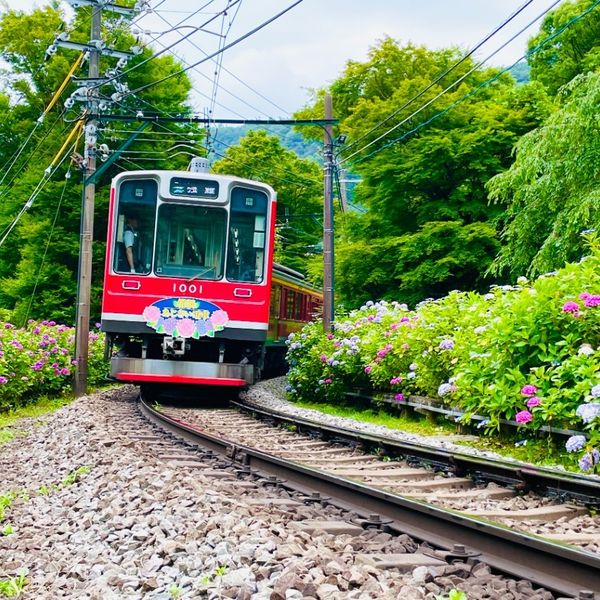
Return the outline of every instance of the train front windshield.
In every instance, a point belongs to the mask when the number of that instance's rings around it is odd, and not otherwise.
[[[231,191],[229,209],[217,206],[208,206],[198,203],[158,202],[156,180],[123,181],[118,191],[113,269],[118,273],[129,273],[204,280],[222,280],[257,283],[264,280],[266,232],[268,197],[263,191],[235,186]]]

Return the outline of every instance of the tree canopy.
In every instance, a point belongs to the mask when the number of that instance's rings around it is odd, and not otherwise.
[[[78,10],[74,19],[68,25],[57,5],[36,9],[31,12],[7,11],[0,19],[0,54],[5,62],[0,102],[0,230],[2,237],[11,230],[0,250],[0,308],[12,310],[14,320],[21,323],[28,318],[54,318],[73,323],[78,262],[82,173],[67,154],[65,162],[60,162],[58,153],[80,115],[80,105],[66,111],[64,101],[76,87],[70,83],[59,101],[47,114],[43,113],[78,57],[78,51],[60,49],[47,60],[46,51],[60,31],[68,31],[71,41],[88,43],[91,17],[90,8]],[[158,137],[151,127],[109,168],[97,186],[94,237],[92,316],[99,316],[107,217],[108,185],[113,174],[128,168],[152,168],[162,159],[164,168],[183,168],[189,158],[167,150],[174,143],[161,129]],[[186,75],[178,75],[168,81],[142,91],[138,98],[126,97],[114,109],[130,113],[142,100],[145,106],[172,113],[185,111],[191,85]],[[140,67],[131,71],[126,80],[131,90],[174,72],[179,68],[171,56],[162,56],[141,64],[152,55],[151,48],[147,48],[128,63],[127,68]],[[117,49],[127,50],[136,43],[133,35],[112,16],[105,14],[103,37],[108,37]],[[107,143],[114,151],[128,138],[131,124],[99,123],[98,143]],[[133,157],[153,152],[156,161],[147,167]],[[169,126],[174,139],[188,133],[187,126]],[[102,57],[101,72],[115,67],[117,59]],[[75,150],[83,155],[83,136],[74,136]],[[74,74],[83,78],[88,65],[82,65]],[[56,168],[49,176],[44,173],[54,159]],[[99,91],[108,98],[109,88]]]
[[[503,208],[488,203],[485,185],[489,178],[510,166],[512,148],[521,135],[535,127],[551,109],[546,94],[539,83],[516,86],[514,79],[493,69],[478,69],[470,59],[463,60],[452,72],[421,92],[463,56],[458,49],[430,50],[410,44],[403,46],[387,37],[371,50],[365,63],[350,62],[342,75],[331,86],[335,114],[340,120],[339,130],[348,135],[348,143],[338,151],[341,164],[361,176],[362,180],[356,190],[356,199],[367,211],[350,219],[341,236],[338,263],[337,284],[343,301],[350,306],[358,304],[368,295],[413,302],[428,296],[436,297],[456,288],[477,289],[485,283],[482,275],[498,251],[495,222]],[[321,113],[324,90],[320,90],[313,105],[298,113],[300,117],[316,117]],[[367,282],[362,286],[356,286],[356,280]]]
[[[522,137],[516,145],[516,160],[510,169],[494,177],[488,184],[491,200],[507,206],[502,235],[503,246],[492,267],[494,273],[508,272],[514,276],[522,274],[536,275],[553,270],[572,260],[579,258],[584,250],[584,241],[580,235],[582,231],[600,226],[598,175],[600,171],[600,118],[597,110],[600,105],[600,73],[578,76],[562,90],[562,107],[549,117],[543,125]]]

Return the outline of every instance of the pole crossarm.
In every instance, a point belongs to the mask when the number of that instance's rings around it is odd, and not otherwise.
[[[105,47],[99,49],[95,44],[85,44],[67,41],[57,40],[55,43],[56,45],[64,48],[78,50],[84,53],[86,52],[95,51],[99,52],[104,55],[111,56],[117,58],[123,58],[128,59],[134,56],[134,53],[130,52],[120,51]]]
[[[110,3],[104,3],[97,0],[66,0],[74,9],[76,9],[82,6],[92,6],[97,7],[113,12],[125,15],[132,15],[136,13],[136,9]]]
[[[221,124],[256,125],[283,125],[306,126],[329,126],[338,124],[339,119],[219,119],[193,115],[186,116],[182,115],[169,116],[165,116],[158,114],[137,114],[123,115],[95,114],[91,113],[88,118],[106,121],[135,121],[164,122],[201,123],[208,124],[212,123]]]

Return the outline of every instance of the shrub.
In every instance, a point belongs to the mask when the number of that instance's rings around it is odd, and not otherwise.
[[[0,323],[0,411],[8,410],[27,403],[41,395],[51,396],[61,394],[72,386],[74,362],[73,358],[75,333],[74,328],[51,321],[34,322],[30,321],[25,328],[17,328],[9,322]],[[107,375],[107,366],[103,358],[104,336],[94,330],[90,335],[88,372],[90,384],[99,384]]]
[[[520,277],[518,285],[494,287],[486,295],[453,291],[442,299],[424,301],[413,310],[396,302],[370,302],[346,315],[337,315],[333,334],[324,335],[321,323],[311,323],[288,340],[289,388],[291,396],[309,400],[341,401],[346,391],[358,386],[373,394],[381,392],[391,394],[401,403],[411,394],[435,397],[450,408],[464,413],[463,419],[468,422],[475,414],[486,416],[489,430],[498,427],[501,419],[515,420],[524,429],[534,432],[544,425],[565,428],[586,427],[585,445],[579,440],[569,445],[584,451],[582,468],[597,469],[600,459],[600,248],[596,238],[588,238],[591,253],[578,263],[568,265],[556,273],[550,273],[531,283]]]

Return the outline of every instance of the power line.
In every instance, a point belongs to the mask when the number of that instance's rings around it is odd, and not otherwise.
[[[417,100],[430,89],[453,71],[470,57],[488,41],[509,23],[535,0],[528,0],[511,14],[488,34],[470,50],[465,54],[456,62],[444,71],[423,89],[381,121],[343,149],[348,151],[371,133],[386,123],[400,112],[409,106]]]
[[[281,107],[263,94],[249,85],[228,69],[221,64],[221,69],[226,73],[255,94],[288,116],[290,112]],[[260,114],[267,114],[241,98],[226,88],[221,85],[221,89],[226,93],[246,105]],[[204,55],[207,56],[206,51],[193,41],[188,38],[186,42],[199,51]],[[158,14],[156,15],[171,27],[173,31],[176,31],[178,25],[172,26],[168,20]],[[196,69],[193,70],[206,79],[211,80],[208,76]],[[185,64],[190,64],[179,57],[177,58]],[[197,89],[196,92],[204,96]],[[239,114],[234,111],[229,111],[235,114]]]
[[[554,39],[569,27],[580,20],[600,4],[600,0],[596,0],[590,7],[569,21],[554,33],[543,40],[536,46],[530,50],[509,66],[504,68],[495,75],[482,83],[477,87],[452,103],[443,110],[435,114],[427,120],[421,123],[401,136],[392,140],[388,143],[365,156],[354,161],[350,164],[354,165],[367,159],[385,149],[405,139],[414,133],[448,112],[492,83],[499,79],[503,74],[507,72],[524,59],[526,59],[538,51],[549,42]],[[348,160],[349,157],[343,160]]]
[[[238,44],[259,31],[291,10],[291,9],[300,4],[304,0],[297,0],[286,8],[240,37],[225,46],[221,49],[213,53],[185,68],[174,72],[162,78],[133,90],[129,95],[136,94],[149,88],[164,82],[189,70],[213,58]]]
[[[387,136],[399,127],[409,121],[418,114],[465,79],[488,61],[530,27],[534,23],[540,19],[562,0],[554,0],[553,4],[537,16],[483,60],[476,64],[468,71],[459,78],[421,106],[410,115],[402,120],[373,140],[366,144],[360,149],[355,151],[341,160],[341,164],[346,162],[355,155],[359,154],[371,146]],[[499,72],[502,74],[509,69],[505,69]]]

